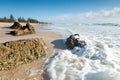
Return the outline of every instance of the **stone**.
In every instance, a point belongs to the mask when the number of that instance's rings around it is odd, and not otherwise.
[[[13,69],[18,66],[22,64],[29,63],[35,60],[40,59],[42,58],[40,57],[45,57],[47,54],[47,48],[46,44],[42,38],[38,39],[40,38],[36,38],[34,39],[28,39],[13,41],[6,42],[2,44],[0,44],[0,70],[6,70]]]
[[[15,29],[21,29],[22,27],[22,25],[18,22],[13,22],[15,23],[11,26],[10,27],[10,28]]]
[[[35,33],[35,29],[31,24],[27,23],[26,26],[24,26],[20,29],[13,31],[10,32],[10,34],[17,36],[29,34],[34,34]]]
[[[79,34],[74,34],[72,35],[71,35],[67,38],[66,43],[67,48],[70,49],[74,49],[72,48],[79,46],[77,47],[82,47],[86,45],[86,42],[85,41],[81,41],[80,38]]]

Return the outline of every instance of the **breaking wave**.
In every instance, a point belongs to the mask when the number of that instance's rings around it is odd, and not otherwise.
[[[67,27],[64,23],[64,26],[58,25],[51,26],[53,27],[57,26],[57,28],[62,29],[62,32],[60,32],[64,35],[65,39],[68,35],[72,34],[77,33],[81,34],[80,35],[80,39],[85,40],[87,44],[87,45],[81,48],[77,47],[76,47],[72,50],[62,50],[55,54],[51,56],[52,57],[48,59],[45,66],[44,67],[45,71],[45,75],[48,76],[48,80],[120,80],[120,51],[120,42],[119,44],[120,36],[120,28],[115,26],[113,27],[107,27],[103,25],[99,26],[100,25],[82,25],[74,24],[68,25],[67,23]],[[45,80],[47,80],[46,78]]]

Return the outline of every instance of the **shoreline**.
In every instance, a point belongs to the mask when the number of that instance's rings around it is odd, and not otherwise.
[[[10,80],[14,80],[18,79],[23,80],[21,79],[25,80],[34,79],[39,79],[41,80],[43,71],[42,68],[45,63],[45,62],[49,56],[58,51],[59,50],[64,48],[63,44],[61,40],[62,39],[62,35],[60,34],[59,34],[52,32],[36,32],[35,34],[31,34],[20,36],[14,36],[6,34],[10,31],[11,31],[11,29],[7,28],[13,24],[14,23],[0,23],[0,33],[1,31],[0,35],[1,39],[0,37],[0,43],[4,43],[4,42],[17,40],[24,39],[39,38],[43,38],[46,43],[48,47],[48,55],[46,57],[39,60],[36,60],[30,63],[21,65],[16,68],[12,70],[2,71],[0,71],[0,79],[3,80],[9,79]],[[46,29],[39,24],[34,23],[30,23],[35,27],[36,30],[48,30]],[[22,25],[25,25],[25,23],[22,23]]]

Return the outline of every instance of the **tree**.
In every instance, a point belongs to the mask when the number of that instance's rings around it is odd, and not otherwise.
[[[47,24],[45,22],[41,22],[36,19],[28,18],[27,20],[23,17],[19,17],[17,20],[17,21],[22,22],[27,22],[36,23]],[[13,15],[11,13],[9,18],[5,17],[3,17],[1,18],[0,16],[0,22],[15,22],[16,21]]]
[[[19,17],[18,20],[20,22],[26,22],[26,21],[23,17]]]
[[[9,22],[14,22],[15,20],[13,15],[11,13],[10,17]]]
[[[18,21],[21,22],[21,17],[20,18],[19,16]]]
[[[35,19],[29,18],[28,17],[27,22],[35,23],[39,23],[39,21]]]
[[[7,17],[4,17],[3,20],[5,23],[7,21]]]

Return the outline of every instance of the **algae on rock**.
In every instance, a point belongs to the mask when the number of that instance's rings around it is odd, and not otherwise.
[[[31,62],[44,56],[47,54],[47,47],[43,39],[42,38],[38,39],[40,38],[37,38],[33,39],[28,39],[13,41],[6,42],[2,44],[0,44],[0,70],[7,70],[12,69],[22,64]]]

